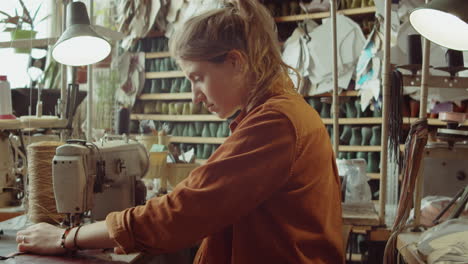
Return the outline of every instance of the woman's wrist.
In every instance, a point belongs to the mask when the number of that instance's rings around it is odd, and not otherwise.
[[[79,236],[79,231],[82,226],[77,226],[79,227],[74,227],[69,231],[68,235],[66,235],[64,243],[64,248],[68,251],[74,251],[83,249],[79,246],[79,241],[78,234]]]
[[[66,240],[67,242],[67,237],[69,237],[70,232],[71,234],[72,229],[71,227],[67,227],[69,228],[64,229],[61,235],[60,240],[60,247],[66,250],[67,252]]]

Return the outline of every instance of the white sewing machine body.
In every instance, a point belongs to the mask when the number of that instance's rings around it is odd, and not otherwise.
[[[439,195],[452,197],[462,188],[468,184],[468,144],[463,142],[457,143],[452,147],[449,147],[446,142],[436,142],[432,143],[428,143],[425,148],[421,168],[424,176],[423,191],[423,196],[434,195]]]
[[[103,220],[109,212],[119,211],[136,205],[142,201],[137,201],[136,196],[140,195],[137,190],[138,182],[145,174],[148,168],[148,155],[144,147],[136,141],[115,140],[91,143],[87,143],[75,141],[64,145],[57,148],[53,161],[53,186],[57,209],[57,213],[64,213],[70,216],[79,216],[91,209],[91,217],[96,220]]]

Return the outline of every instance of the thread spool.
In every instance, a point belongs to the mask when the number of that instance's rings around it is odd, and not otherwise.
[[[6,76],[2,75],[0,75],[0,120],[3,119],[16,119],[16,118],[12,113],[12,100],[10,86]]]
[[[52,224],[56,224],[61,223],[65,216],[57,213],[52,181],[52,160],[56,152],[56,148],[64,143],[52,141],[43,141],[41,142],[33,143],[27,147],[28,159],[28,196],[27,214],[30,221],[34,223],[45,222]]]
[[[412,35],[408,35],[407,42],[408,40],[408,56],[409,64],[421,65],[422,63],[422,53],[421,36],[418,34],[410,34]]]
[[[116,111],[115,128],[116,134],[120,135],[123,134],[129,134],[130,118],[130,112],[128,108],[122,107]]]
[[[446,60],[448,67],[463,67],[464,65],[464,61],[463,52],[461,51],[448,49],[445,55]]]

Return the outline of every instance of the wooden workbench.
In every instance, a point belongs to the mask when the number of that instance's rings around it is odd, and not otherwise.
[[[86,264],[84,263],[99,264],[110,263],[114,264],[127,263],[136,264],[155,263],[159,264],[174,263],[178,263],[183,264],[188,263],[192,264],[192,249],[188,248],[172,253],[157,255],[153,255],[142,253],[136,253],[124,255],[114,254],[112,250],[86,250],[77,252],[77,254],[72,256],[45,256],[30,254],[19,255],[15,257],[2,262],[8,264],[54,264],[63,263]],[[22,215],[7,221],[0,222],[0,228],[5,233],[0,236],[0,256],[8,256],[9,254],[17,252],[17,244],[15,240],[17,230],[23,229],[29,224],[25,215]]]
[[[0,222],[2,222],[17,216],[24,214],[24,208],[21,206],[16,206],[14,207],[1,207],[0,210]]]
[[[423,258],[418,252],[416,247],[420,237],[421,233],[409,232],[411,233],[403,233],[397,236],[397,249],[403,258],[406,263],[410,264],[425,264],[426,262]]]
[[[139,263],[138,260],[142,258],[141,254],[117,255],[108,250],[107,251],[99,250],[86,250],[78,252],[76,255],[70,256],[44,256],[29,254],[19,255],[5,261],[5,263],[12,264],[35,263],[39,264],[72,263],[90,263],[95,264],[112,263],[116,264],[123,263]],[[0,256],[6,256],[17,251],[16,249],[17,245],[15,240],[16,236],[16,230],[4,230],[4,234],[0,236]]]

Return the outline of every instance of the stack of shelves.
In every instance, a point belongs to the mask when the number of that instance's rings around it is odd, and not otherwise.
[[[371,185],[373,188],[373,193],[377,194],[380,176],[379,166],[380,162],[380,150],[381,152],[380,140],[371,143],[367,142],[365,145],[356,143],[356,140],[346,140],[347,136],[343,133],[344,129],[348,132],[352,130],[354,134],[359,134],[358,137],[362,138],[361,130],[367,132],[366,135],[370,131],[375,133],[374,137],[380,137],[380,130],[382,122],[381,112],[375,113],[367,111],[364,116],[358,117],[351,116],[344,110],[340,115],[339,121],[340,129],[340,137],[343,136],[344,141],[340,140],[338,158],[354,158],[358,157],[365,158],[368,163],[368,168],[367,173],[371,180]],[[286,16],[276,16],[275,20],[280,31],[279,34],[280,38],[288,37],[292,31],[296,26],[296,22],[299,22],[310,19],[315,20],[320,23],[321,19],[330,17],[330,12],[319,12],[308,14],[293,14]],[[367,21],[373,21],[376,10],[375,6],[364,6],[366,7],[353,8],[338,10],[338,14],[346,15],[362,25]],[[317,99],[310,99],[331,96],[331,94],[323,94],[307,98],[306,99],[321,115],[323,121],[331,135],[333,120],[328,113],[323,114],[317,104]],[[267,6],[276,13],[284,13],[285,2],[289,3],[291,13],[296,1],[282,1],[281,3],[273,1],[266,1]],[[340,101],[346,101],[351,102],[352,107],[356,109],[352,111],[357,111],[353,102],[360,99],[357,91],[343,91],[340,95]],[[364,34],[369,33],[369,28],[362,27]],[[372,199],[378,199],[378,195],[374,195]],[[349,103],[343,102],[342,107]],[[280,5],[275,8],[272,4]],[[288,33],[280,32],[282,30]],[[282,8],[279,11],[278,7]]]

